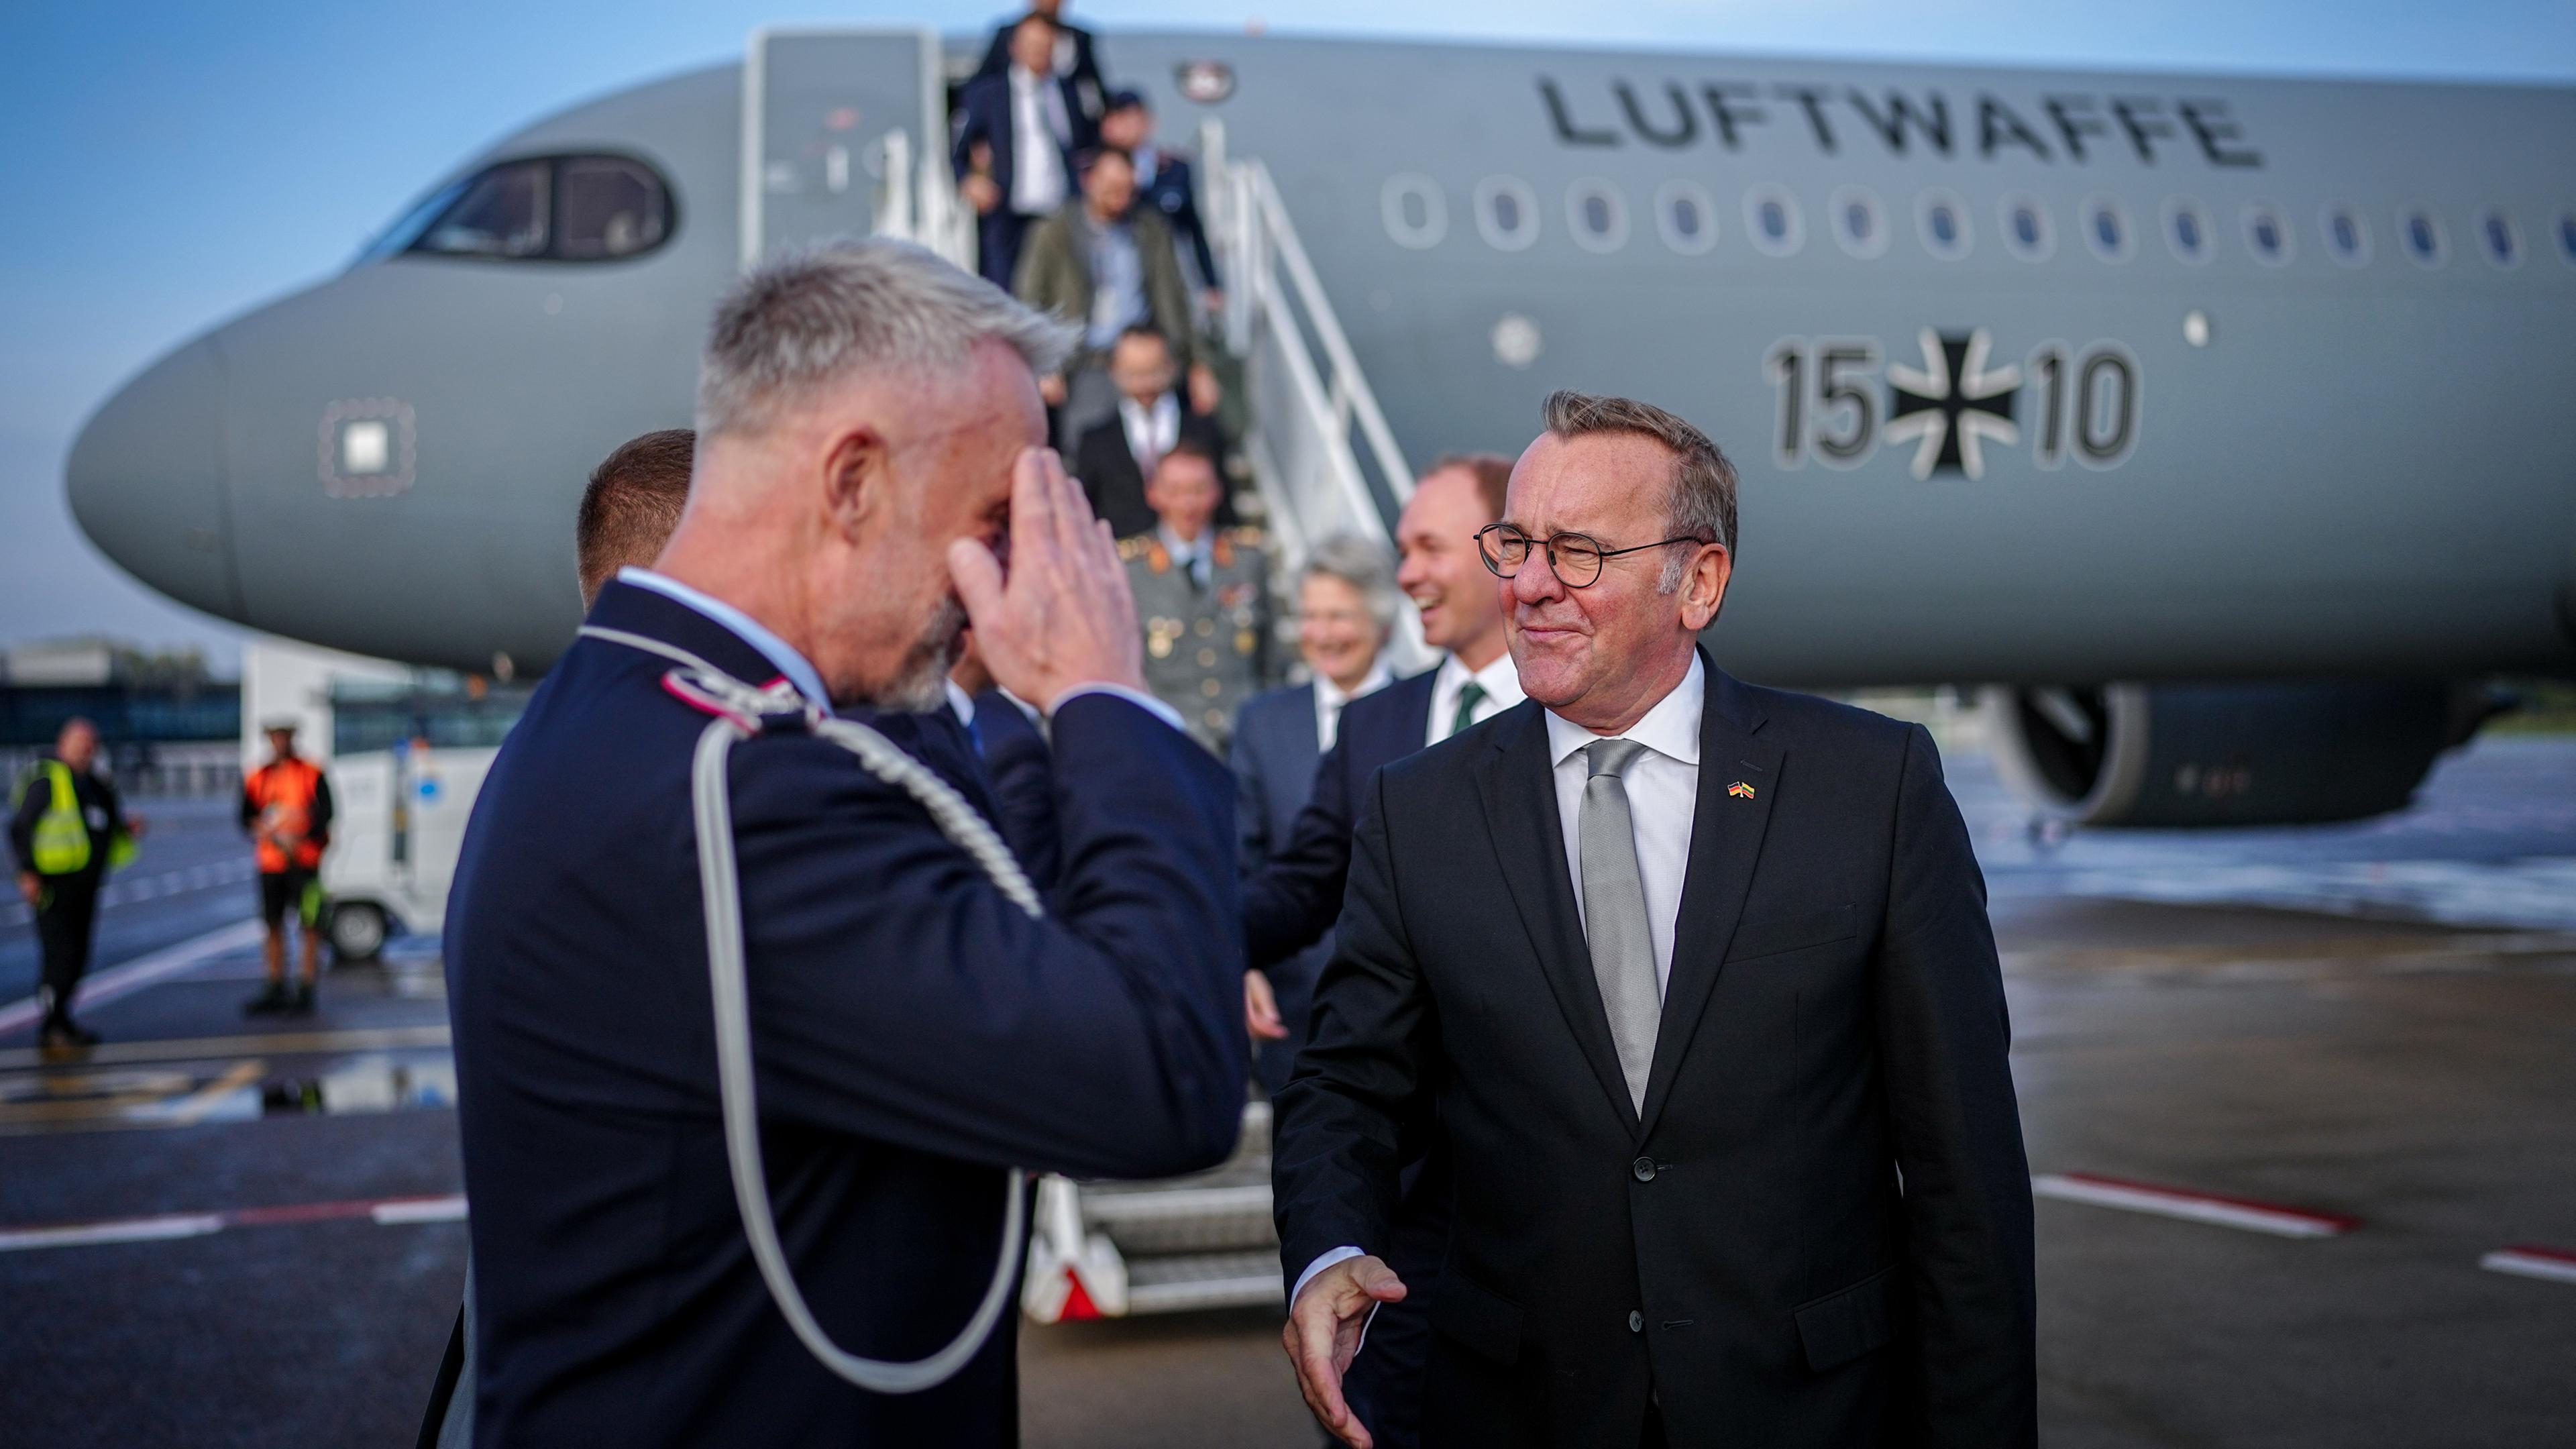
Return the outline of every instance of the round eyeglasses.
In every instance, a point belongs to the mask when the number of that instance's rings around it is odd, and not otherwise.
[[[1495,522],[1474,535],[1480,556],[1490,572],[1503,579],[1514,578],[1535,550],[1545,550],[1551,571],[1568,588],[1584,588],[1598,581],[1608,558],[1684,543],[1707,544],[1714,540],[1683,536],[1614,550],[1581,533],[1560,533],[1543,540],[1534,539],[1513,525]]]

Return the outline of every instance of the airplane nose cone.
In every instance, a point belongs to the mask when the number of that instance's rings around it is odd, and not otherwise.
[[[239,618],[242,612],[226,515],[225,390],[222,362],[211,339],[200,339],[165,357],[113,395],[88,422],[74,443],[65,472],[69,506],[82,531],[111,559],[143,582],[183,603],[221,616]]]

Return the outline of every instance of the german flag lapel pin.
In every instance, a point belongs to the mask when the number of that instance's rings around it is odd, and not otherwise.
[[[1755,787],[1746,782],[1738,780],[1729,785],[1728,792],[1729,796],[1749,800],[1754,798],[1756,793]]]

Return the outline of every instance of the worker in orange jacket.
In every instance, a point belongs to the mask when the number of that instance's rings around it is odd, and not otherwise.
[[[272,759],[246,778],[240,809],[241,826],[253,837],[257,851],[267,980],[264,989],[244,1006],[248,1014],[309,1013],[314,1006],[319,960],[318,932],[321,901],[318,873],[334,811],[328,780],[319,766],[295,753],[296,721],[283,717],[269,721],[265,728]],[[285,920],[291,912],[300,926],[301,982],[290,991],[286,977]]]

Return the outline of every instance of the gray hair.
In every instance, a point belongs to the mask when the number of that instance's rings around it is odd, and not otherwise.
[[[1588,395],[1562,389],[1549,395],[1543,408],[1547,431],[1566,439],[1589,433],[1615,432],[1642,435],[1657,440],[1677,456],[1667,504],[1666,536],[1722,545],[1733,555],[1736,545],[1738,475],[1733,465],[1705,433],[1680,417],[1648,403],[1620,397]],[[1670,594],[1681,583],[1690,554],[1677,544],[1667,555],[1658,590]]]
[[[1034,311],[995,286],[906,241],[873,238],[828,242],[767,261],[733,284],[717,306],[701,363],[695,422],[702,436],[758,431],[826,385],[863,369],[952,372],[965,366],[978,342],[1006,342],[1041,376],[1060,369],[1075,340],[1075,330]]]
[[[1340,532],[1321,539],[1314,547],[1300,573],[1300,588],[1307,578],[1322,577],[1340,580],[1359,594],[1381,634],[1394,628],[1398,605],[1393,566],[1384,547],[1355,533]]]

